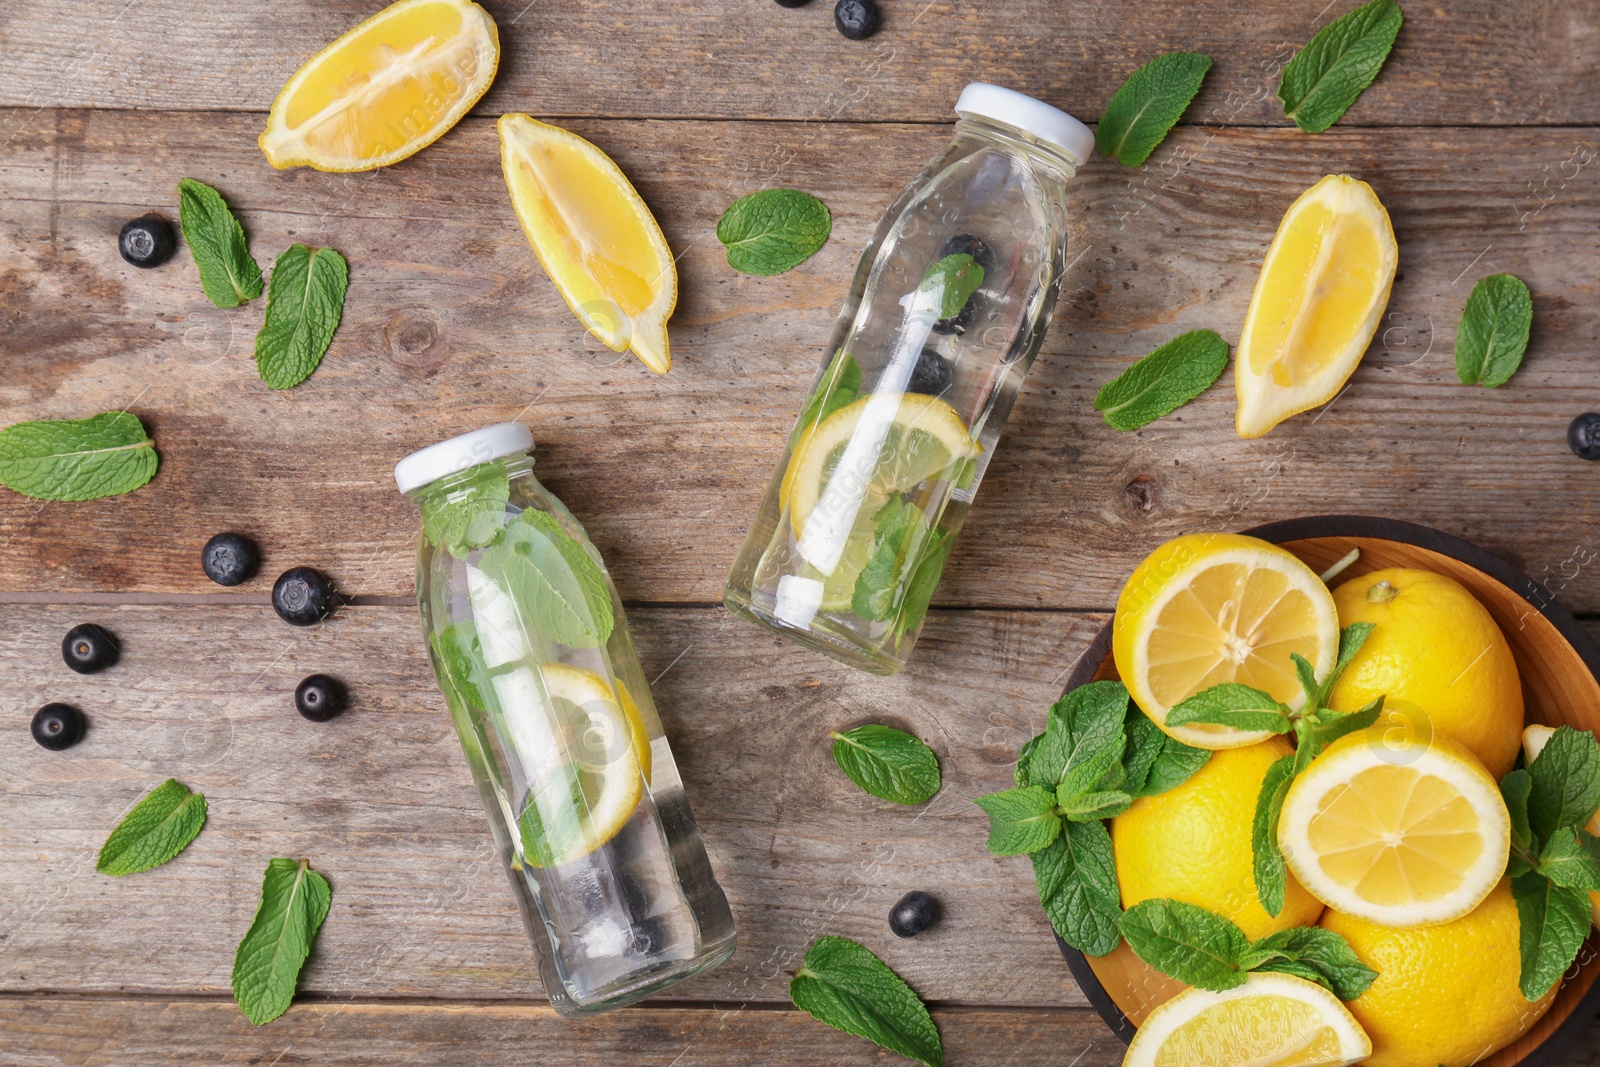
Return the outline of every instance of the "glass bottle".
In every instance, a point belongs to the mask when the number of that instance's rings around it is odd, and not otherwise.
[[[927,607],[1022,381],[1043,339],[1067,264],[1066,184],[1094,147],[1093,134],[1074,118],[1033,98],[997,86],[975,83],[962,91],[953,141],[901,192],[863,254],[820,368],[729,578],[723,602],[736,614],[867,671],[891,675],[903,666],[920,631]]]
[[[567,1017],[591,1014],[641,999],[722,962],[735,950],[735,930],[724,893],[716,880],[630,639],[620,600],[597,551],[572,513],[533,476],[532,437],[523,425],[509,422],[455,437],[406,457],[395,467],[397,485],[422,508],[416,594],[434,671],[448,704],[555,1009]]]

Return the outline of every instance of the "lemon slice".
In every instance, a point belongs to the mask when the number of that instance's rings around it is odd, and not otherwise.
[[[1260,437],[1288,417],[1331,400],[1351,376],[1374,335],[1387,304],[1398,261],[1398,248],[1387,212],[1369,185],[1345,175],[1329,175],[1301,195],[1288,210],[1266,255],[1236,351],[1237,432],[1244,438]]]
[[[1361,1061],[1372,1053],[1372,1044],[1354,1017],[1329,990],[1305,979],[1278,973],[1250,973],[1243,985],[1220,993],[1191,988],[1156,1008],[1138,1029],[1126,1053],[1122,1067],[1344,1067]]]
[[[1228,532],[1185,535],[1163,544],[1136,568],[1119,596],[1113,627],[1113,654],[1119,674],[1138,705],[1164,732],[1189,745],[1210,749],[1236,748],[1260,742],[1271,734],[1203,724],[1165,726],[1170,708],[1204,689],[1223,682],[1239,682],[1264,691],[1295,709],[1305,702],[1290,656],[1295,652],[1310,661],[1320,679],[1330,671],[1336,659],[1339,637],[1337,613],[1331,593],[1315,572],[1286,549],[1262,540]]]
[[[1279,841],[1289,868],[1308,891],[1335,910],[1392,927],[1426,926],[1447,922],[1473,911],[1489,894],[1506,870],[1510,844],[1510,818],[1494,778],[1466,748],[1438,733],[1426,739],[1384,721],[1333,743],[1293,782],[1286,796],[1279,825]]]
[[[551,281],[585,327],[612,351],[632,351],[652,371],[665,374],[671,365],[666,325],[677,301],[677,275],[672,254],[652,213],[619,167],[601,150],[581,137],[523,114],[507,114],[499,120],[503,168],[512,203],[526,235]]]
[[[1553,728],[1537,724],[1533,724],[1526,727],[1523,733],[1523,748],[1527,764],[1531,766],[1555,732]],[[1590,892],[1591,908],[1594,923],[1600,926],[1600,892]],[[1589,833],[1600,835],[1600,811],[1589,820],[1585,828]]]
[[[443,135],[482,97],[494,79],[500,54],[496,24],[486,10],[470,0],[402,0],[378,12],[312,57],[292,76],[275,100],[258,143],[270,164],[279,169],[305,164],[322,171],[347,172],[374,169],[405,159]]]

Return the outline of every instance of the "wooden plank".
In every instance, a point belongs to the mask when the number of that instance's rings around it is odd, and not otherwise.
[[[551,115],[944,121],[961,87],[974,79],[1009,84],[1092,120],[1132,69],[1162,52],[1184,48],[1208,53],[1217,61],[1191,119],[1216,123],[1285,123],[1276,92],[1279,68],[1311,35],[1354,3],[1326,7],[1321,0],[1165,2],[1141,5],[1136,18],[1118,0],[1019,0],[977,5],[944,0],[884,3],[885,29],[870,42],[847,42],[834,30],[828,2],[788,12],[765,0],[599,5],[577,0],[490,0],[504,50],[498,81],[478,113],[524,110]],[[290,0],[267,11],[257,4],[196,7],[181,0],[101,0],[76,7],[69,20],[48,0],[11,0],[3,28],[9,76],[0,87],[0,105],[264,111],[292,72],[308,57],[382,5],[376,0]],[[1515,14],[1469,0],[1406,6],[1406,27],[1382,77],[1350,114],[1348,122],[1392,125],[1578,123],[1600,120],[1600,94],[1585,57],[1600,21],[1596,0],[1543,0],[1519,5]]]
[[[316,564],[353,593],[406,595],[412,582],[413,509],[393,491],[390,466],[407,451],[490,421],[523,418],[539,439],[539,473],[586,522],[630,601],[714,603],[815,367],[858,252],[901,182],[944,142],[944,128],[831,124],[806,133],[784,123],[582,122],[574,127],[616,155],[653,204],[680,259],[683,294],[672,330],[677,367],[662,379],[588,340],[540,272],[513,220],[500,177],[492,125],[475,121],[413,161],[368,177],[273,172],[256,157],[251,116],[56,111],[0,159],[0,304],[7,364],[0,391],[6,419],[78,416],[131,405],[155,433],[165,462],[154,484],[128,497],[80,505],[39,504],[0,491],[0,590],[209,592],[197,555],[209,535],[230,528],[256,535],[267,553],[263,577],[240,591],[259,596],[283,567]],[[1591,367],[1600,327],[1589,314],[1600,269],[1594,168],[1537,196],[1526,189],[1525,159],[1563,160],[1591,135],[1577,129],[1330,132],[1311,155],[1301,135],[1277,131],[1181,132],[1170,159],[1187,161],[1168,178],[1129,176],[1097,163],[1074,182],[1076,259],[1047,347],[1029,377],[938,597],[946,605],[1109,608],[1133,564],[1175,533],[1326,512],[1380,513],[1430,524],[1477,541],[1548,582],[1571,608],[1600,611],[1595,527],[1600,481],[1563,444],[1568,419],[1600,404]],[[1094,391],[1136,357],[1187,328],[1212,327],[1233,339],[1280,211],[1326,170],[1350,170],[1374,181],[1396,220],[1403,264],[1384,331],[1342,399],[1250,443],[1233,436],[1230,383],[1137,434],[1114,433],[1091,410]],[[127,267],[112,250],[122,220],[154,206],[171,211],[176,180],[186,173],[216,181],[241,212],[261,260],[295,240],[337,245],[353,262],[349,308],[324,367],[295,391],[273,394],[257,380],[250,354],[261,305],[223,312],[205,302],[187,255],[154,272]],[[726,266],[712,230],[727,202],[761,184],[761,161],[789,151],[784,181],[822,194],[835,212],[835,237],[811,262],[780,278],[739,277]],[[1535,339],[1525,369],[1498,391],[1460,386],[1451,365],[1454,326],[1472,280],[1497,269],[1518,272],[1536,293]]]
[[[312,630],[294,630],[256,606],[120,607],[0,605],[0,698],[12,724],[0,755],[0,990],[148,991],[174,995],[227,992],[234,948],[252,919],[268,857],[307,856],[332,882],[335,898],[302,987],[313,994],[523,998],[540,995],[531,956],[456,739],[424,656],[414,612],[396,607],[349,608]],[[1083,1005],[1036,901],[1028,863],[987,854],[985,818],[969,798],[1008,786],[1015,751],[1041,725],[1065,671],[1103,619],[1051,613],[935,612],[916,669],[892,680],[871,678],[770,638],[714,609],[633,609],[634,633],[698,820],[740,929],[739,954],[715,972],[680,988],[685,998],[780,1002],[807,946],[824,932],[851,936],[874,948],[930,999],[997,1004]],[[867,797],[836,770],[826,733],[871,720],[901,725],[926,737],[943,762],[944,790],[926,806],[908,809]],[[126,807],[169,775],[206,794],[210,812],[207,828],[174,863],[119,880],[93,873],[95,853]],[[60,635],[87,619],[103,623],[122,640],[124,660],[105,674],[78,677],[59,662]],[[92,722],[86,740],[62,753],[46,752],[21,733],[28,713],[50,699],[79,705]],[[330,724],[309,724],[292,709],[293,686],[316,670],[347,679],[354,707]],[[946,906],[942,923],[914,941],[892,937],[885,920],[892,903],[912,888],[933,892]]]

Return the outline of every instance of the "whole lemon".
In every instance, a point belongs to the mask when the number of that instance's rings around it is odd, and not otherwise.
[[[1522,1036],[1549,1008],[1555,997],[1555,987],[1537,1002],[1529,1003],[1520,992],[1519,916],[1508,881],[1503,879],[1477,909],[1449,923],[1427,927],[1391,928],[1328,909],[1319,924],[1345,937],[1364,964],[1380,973],[1367,992],[1347,1005],[1371,1038],[1373,1050],[1366,1067],[1468,1067]]]
[[[1443,574],[1408,568],[1388,568],[1343,583],[1333,592],[1341,628],[1363,621],[1375,627],[1331,692],[1328,703],[1337,710],[1353,712],[1380,695],[1417,705],[1427,717],[1425,727],[1443,734],[1470,749],[1498,781],[1514,767],[1523,726],[1524,704],[1517,667],[1509,645],[1491,615],[1464,586]]]
[[[1253,940],[1285,928],[1314,924],[1324,907],[1289,874],[1283,909],[1277,917],[1269,916],[1258,899],[1254,880],[1252,842],[1253,815],[1262,782],[1271,763],[1293,751],[1282,736],[1258,744],[1215,752],[1208,763],[1183,784],[1157,796],[1140,798],[1110,825],[1123,907],[1151,898],[1173,898],[1213,911],[1232,920]]]

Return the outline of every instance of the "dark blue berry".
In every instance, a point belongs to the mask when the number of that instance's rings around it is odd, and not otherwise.
[[[323,674],[314,674],[304,679],[298,686],[295,693],[295,706],[303,717],[314,722],[325,722],[342,713],[348,705],[348,694],[345,685],[336,678]]]
[[[786,8],[797,8],[810,2],[810,0],[776,0],[779,6]]]
[[[993,252],[983,240],[971,234],[963,233],[952,236],[941,247],[938,253],[938,259],[960,254],[970,255],[978,267],[984,271],[984,282],[991,281],[996,264]],[[964,333],[971,324],[976,314],[978,306],[978,293],[974,293],[955,316],[935,322],[932,328],[935,333],[946,335]]]
[[[939,903],[925,892],[913,891],[901,898],[889,913],[889,927],[896,936],[903,938],[913,937],[925,931],[938,920],[941,910]]]
[[[950,388],[953,378],[953,368],[951,362],[934,348],[924,348],[908,380],[906,391],[938,397],[943,395]]]
[[[1581,458],[1592,461],[1600,460],[1600,413],[1589,412],[1580,415],[1573,419],[1567,431],[1567,442],[1570,449]]]
[[[67,666],[77,673],[84,674],[96,673],[113,665],[119,657],[119,648],[113,637],[98,625],[87,623],[72,627],[62,641],[62,656]]]
[[[279,617],[291,625],[308,626],[317,623],[332,610],[335,601],[332,584],[326,577],[311,568],[295,567],[283,573],[276,581],[273,591],[273,606]]]
[[[634,924],[628,949],[631,953],[639,955],[652,955],[658,953],[667,945],[667,928],[660,918],[652,918]]]
[[[836,26],[841,34],[850,40],[863,40],[875,34],[881,27],[881,15],[875,0],[838,0],[834,13]]]
[[[224,586],[237,586],[255,575],[259,562],[259,553],[254,543],[241,535],[230,533],[220,533],[209,539],[202,551],[202,566],[207,577],[217,584]]]
[[[86,727],[85,717],[77,708],[61,703],[50,703],[40,708],[33,717],[31,725],[32,736],[41,746],[54,751],[66,749],[81,739]]]
[[[171,225],[159,215],[153,213],[127,222],[120,231],[118,244],[120,253],[129,264],[144,268],[153,268],[165,262],[174,252],[177,243]]]

